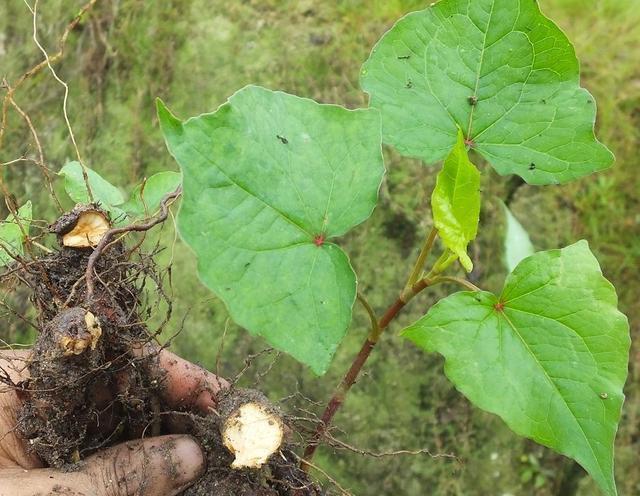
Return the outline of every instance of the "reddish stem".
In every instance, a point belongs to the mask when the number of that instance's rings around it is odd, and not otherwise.
[[[363,366],[366,362],[374,348],[382,332],[412,298],[432,283],[430,279],[424,278],[414,284],[406,295],[402,295],[391,305],[380,319],[377,328],[373,330],[364,342],[361,348],[324,411],[321,420],[316,429],[305,450],[301,466],[306,472],[310,467],[308,463],[312,460],[320,441],[330,426],[332,419],[343,403],[349,391],[356,381]]]

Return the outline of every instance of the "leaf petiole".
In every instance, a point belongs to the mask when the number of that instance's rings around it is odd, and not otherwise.
[[[379,332],[378,318],[373,309],[366,298],[362,293],[358,292],[357,295],[357,299],[361,304],[367,313],[370,319],[371,325],[370,331],[369,338],[378,334]]]
[[[427,278],[436,276],[440,274],[446,270],[450,265],[458,259],[458,256],[449,249],[445,249],[445,250],[436,262],[433,267],[426,276]]]
[[[433,280],[433,284],[440,282],[452,282],[462,286],[466,288],[471,291],[482,291],[482,289],[476,286],[472,283],[464,278],[452,276],[438,276]]]
[[[423,269],[427,258],[431,251],[438,233],[437,229],[433,227],[427,236],[419,254],[409,278],[405,286],[404,291],[406,291],[419,280],[423,272]]]

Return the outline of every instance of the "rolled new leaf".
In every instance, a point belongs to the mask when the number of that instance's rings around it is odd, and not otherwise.
[[[480,206],[480,173],[468,157],[462,133],[459,131],[457,143],[445,160],[442,168],[437,177],[437,181],[431,199],[432,213],[435,226],[444,243],[459,259],[466,271],[470,272],[473,268],[473,264],[467,253],[467,244],[476,237],[479,220]]]

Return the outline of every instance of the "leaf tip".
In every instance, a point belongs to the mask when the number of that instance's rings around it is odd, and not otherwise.
[[[156,98],[156,106],[157,114],[161,129],[164,135],[173,134],[179,134],[182,130],[182,123],[168,108],[160,98]]]
[[[59,170],[57,174],[60,176],[66,176],[72,168],[76,167],[80,167],[80,165],[78,161],[69,161]]]
[[[466,272],[469,273],[473,271],[473,263],[470,258],[467,254],[466,252],[460,254],[460,258],[459,259],[461,264]]]
[[[328,369],[328,364],[315,364],[309,365],[310,368],[314,375],[318,377],[324,376]]]
[[[562,249],[563,250],[570,253],[572,252],[577,253],[591,257],[599,266],[597,259],[593,253],[590,248],[589,242],[585,239],[581,239],[570,245],[569,245]]]

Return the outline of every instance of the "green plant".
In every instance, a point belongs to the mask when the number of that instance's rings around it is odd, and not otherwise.
[[[595,101],[579,84],[578,66],[573,49],[560,30],[541,15],[535,2],[518,3],[513,0],[445,0],[404,18],[379,41],[362,70],[362,87],[370,96],[370,109],[350,110],[252,86],[240,90],[215,112],[180,122],[159,102],[158,114],[169,149],[182,167],[184,194],[178,224],[182,237],[198,254],[200,278],[225,302],[234,321],[310,366],[318,374],[324,373],[348,327],[356,297],[372,315],[371,331],[325,412],[305,457],[308,461],[384,330],[414,295],[436,284],[460,284],[466,289],[437,302],[424,317],[400,334],[420,347],[446,356],[446,375],[476,406],[500,415],[515,432],[572,457],[585,467],[607,494],[616,494],[613,478],[613,442],[622,404],[629,345],[628,324],[617,308],[617,298],[585,242],[529,256],[514,268],[499,296],[480,290],[454,272],[456,260],[469,272],[474,264],[466,249],[477,233],[480,205],[479,172],[467,155],[481,156],[501,174],[517,174],[530,184],[561,184],[610,166],[614,157],[594,137]],[[333,241],[367,218],[374,207],[384,170],[380,146],[382,142],[430,164],[445,158],[432,199],[433,225],[403,289],[381,318],[377,316],[362,294],[358,298],[356,277],[346,255]],[[141,186],[131,200],[144,207],[150,191]],[[125,201],[98,197],[111,211]],[[433,260],[429,259],[440,237],[443,251]],[[159,185],[158,199],[176,187]]]
[[[467,272],[474,266],[465,249],[476,236],[480,206],[479,173],[468,157],[468,149],[482,156],[501,174],[517,174],[530,184],[560,184],[611,166],[614,157],[594,136],[595,101],[579,84],[578,62],[565,35],[539,12],[536,2],[446,0],[401,19],[378,43],[361,71],[362,88],[370,94],[370,109],[351,111],[252,86],[240,90],[215,112],[180,122],[159,102],[159,118],[169,149],[182,167],[185,192],[178,226],[183,237],[198,255],[200,277],[226,304],[236,322],[323,374],[348,326],[357,291],[355,274],[334,239],[364,220],[372,211],[383,171],[379,143],[381,119],[382,140],[405,155],[419,157],[429,164],[446,157],[432,196],[433,227],[403,290],[381,319],[372,314],[372,330],[329,405],[306,454],[309,458],[385,328],[414,295],[432,285],[447,282],[459,283],[471,290],[454,294],[435,304],[423,318],[401,333],[425,350],[445,355],[447,376],[477,406],[501,416],[513,430],[575,459],[587,469],[607,494],[616,494],[613,478],[613,442],[621,409],[629,346],[628,323],[616,307],[617,298],[584,241],[566,248],[530,255],[511,272],[499,297],[480,290],[464,280],[446,273],[457,259]],[[444,250],[428,271],[424,269],[436,237],[441,238]]]

